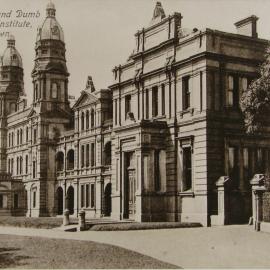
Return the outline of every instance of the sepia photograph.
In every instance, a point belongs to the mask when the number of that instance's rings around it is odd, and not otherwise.
[[[270,0],[54,0],[0,0],[0,268],[7,269],[210,269],[247,269],[270,268],[269,252],[270,246]]]

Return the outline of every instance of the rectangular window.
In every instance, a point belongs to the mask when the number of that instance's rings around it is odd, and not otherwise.
[[[0,209],[3,208],[7,208],[8,207],[7,202],[7,195],[1,194],[0,195]]]
[[[126,97],[125,95],[125,119],[127,119],[127,115],[130,111],[131,113],[131,95],[127,95]]]
[[[192,188],[192,151],[191,147],[183,147],[183,191],[191,190]]]
[[[249,186],[249,181],[251,180],[252,176],[252,167],[251,156],[251,152],[249,148],[243,148],[243,163],[244,175],[244,179],[245,183]]]
[[[152,116],[155,117],[158,115],[158,87],[156,86],[152,88]]]
[[[238,76],[234,75],[229,75],[228,80],[227,98],[227,105],[230,106],[238,107],[239,105],[239,80]]]
[[[84,150],[84,146],[85,145],[81,146],[81,168],[83,168],[85,166],[84,161],[84,154],[85,156]]]
[[[117,100],[115,100],[115,125],[117,125],[117,108],[118,110],[117,105]]]
[[[228,159],[229,157],[228,163],[229,161],[228,167],[229,171],[228,172],[229,176],[232,181],[234,189],[239,187],[239,173],[238,152],[238,148],[236,147],[229,147],[228,150]]]
[[[242,80],[242,91],[246,91],[248,87],[248,79],[245,77],[243,77]]]
[[[262,148],[258,148],[256,152],[256,172],[261,174],[265,173],[266,163],[265,165],[266,156],[265,149]]]
[[[20,161],[18,156],[16,160],[17,171],[16,169],[16,174],[19,175],[19,167],[20,163],[19,165]]]
[[[33,208],[37,207],[36,206],[36,191],[33,191]]]
[[[89,184],[87,184],[86,187],[86,207],[88,208],[90,204],[90,197],[89,194],[90,196],[89,191]]]
[[[154,157],[155,163],[155,171],[154,169],[155,173],[155,189],[156,191],[160,191],[161,187],[161,183],[160,170],[160,150],[155,150],[155,159]]]
[[[37,130],[36,127],[33,131],[33,135],[34,139],[33,140],[35,144],[37,141]]]
[[[149,92],[147,88],[145,91],[145,118],[148,119],[149,117]]]
[[[84,185],[81,185],[81,208],[84,207],[85,198],[84,197]]]
[[[190,108],[191,92],[189,83],[190,77],[191,76],[185,76],[187,77],[183,77],[182,82],[183,100],[182,98],[183,102],[183,110],[186,110]]]
[[[202,111],[203,107],[203,73],[204,72],[200,71],[200,111]]]
[[[36,178],[36,163],[37,162],[33,161],[33,178]]]
[[[23,171],[23,159],[24,158],[20,157],[20,175],[22,175]]]
[[[14,163],[14,159],[12,157],[11,162],[11,173],[13,176]]]
[[[90,163],[89,165],[90,151],[90,146],[88,143],[86,146],[86,167],[89,167]]]
[[[28,174],[28,156],[27,154],[25,161],[25,173]]]
[[[0,208],[4,208],[3,207],[4,202],[3,204],[4,197],[3,194],[0,194]]]
[[[93,208],[95,207],[95,185],[93,184],[92,183],[90,187],[91,197],[91,203],[90,207]]]
[[[28,134],[29,130],[27,126],[26,131],[26,142],[28,142],[29,138],[28,137],[29,135]]]
[[[93,143],[91,143],[91,165],[92,167],[95,166],[95,144]]]
[[[161,106],[162,104],[161,108],[162,112],[160,113],[163,115],[165,115],[165,86],[163,83],[161,86],[161,100],[162,98],[161,103],[162,103]]]
[[[19,145],[20,133],[18,129],[17,132],[17,145]]]
[[[19,205],[18,198],[18,194],[14,194],[14,208],[17,209]]]

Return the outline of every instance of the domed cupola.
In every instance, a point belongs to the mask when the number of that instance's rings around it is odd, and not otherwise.
[[[51,2],[47,5],[46,10],[46,18],[44,22],[40,28],[38,29],[37,40],[37,41],[42,40],[59,40],[63,42],[64,42],[64,34],[62,29],[60,25],[57,21],[55,17],[56,10],[54,4]]]
[[[18,67],[22,68],[23,67],[22,63],[22,59],[21,56],[15,47],[15,39],[13,35],[9,35],[8,39],[7,40],[7,48],[6,48],[2,57],[1,65],[6,67],[9,66]]]
[[[55,111],[57,107],[65,110],[69,110],[68,93],[68,77],[69,75],[66,64],[64,34],[62,28],[57,21],[55,17],[56,10],[54,5],[51,1],[46,8],[46,17],[44,22],[38,31],[35,49],[36,53],[34,67],[32,72],[33,84],[33,106],[40,106],[40,111],[42,112]]]

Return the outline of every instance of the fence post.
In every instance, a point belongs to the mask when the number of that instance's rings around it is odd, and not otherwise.
[[[255,230],[257,230],[257,223],[259,211],[259,201],[260,191],[258,192],[256,191],[260,190],[260,188],[264,187],[265,179],[265,175],[263,174],[255,174],[250,183],[252,187],[252,215],[251,219],[250,224],[253,224]]]
[[[83,210],[79,211],[79,225],[78,227],[79,231],[82,231],[86,229],[85,213],[85,212],[86,211]]]
[[[262,198],[263,194],[265,191],[266,190],[265,187],[257,187],[254,191],[255,198],[256,204],[256,218],[254,223],[254,227],[256,231],[260,231],[260,226],[262,219],[263,211],[262,207],[263,208]]]
[[[230,180],[229,176],[221,176],[216,183],[217,188],[218,204],[218,214],[216,215],[212,215],[211,218],[211,225],[224,225],[227,223],[228,209],[227,188],[230,181]]]
[[[69,211],[67,208],[64,212],[63,219],[63,226],[66,226],[70,224],[69,215]]]

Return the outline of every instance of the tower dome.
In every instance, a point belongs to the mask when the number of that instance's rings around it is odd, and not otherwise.
[[[23,67],[22,63],[22,59],[21,56],[15,47],[15,38],[13,35],[9,35],[8,39],[7,40],[7,48],[6,48],[2,57],[1,65],[4,66],[13,66],[22,68]]]
[[[42,40],[59,40],[63,42],[64,42],[64,34],[62,28],[55,18],[56,8],[55,10],[55,5],[51,2],[50,1],[47,5],[46,10],[46,18],[41,27],[38,28],[37,41]]]

